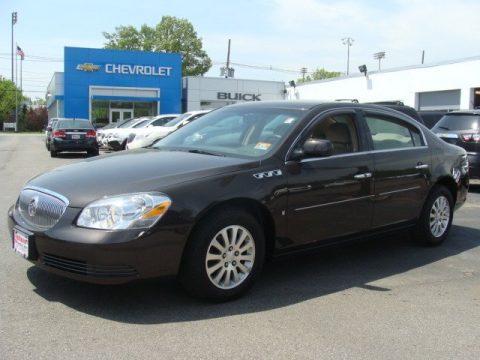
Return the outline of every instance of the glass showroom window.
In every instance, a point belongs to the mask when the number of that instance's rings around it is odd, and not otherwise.
[[[154,102],[134,102],[134,116],[135,118],[145,116],[153,116],[157,114],[157,102],[152,101]]]
[[[109,124],[109,101],[93,100],[92,103],[92,111],[91,116],[92,122],[95,126],[100,127],[102,127],[108,124]]]

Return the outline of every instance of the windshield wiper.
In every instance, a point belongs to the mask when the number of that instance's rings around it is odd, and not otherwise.
[[[226,155],[216,153],[212,153],[210,152],[198,149],[191,149],[187,151],[190,153],[201,154],[205,155],[220,156],[224,157]]]

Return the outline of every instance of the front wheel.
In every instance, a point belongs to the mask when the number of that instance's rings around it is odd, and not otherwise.
[[[432,190],[424,205],[420,218],[415,230],[416,240],[423,244],[432,246],[439,245],[445,240],[448,235],[453,219],[453,198],[451,192],[443,186],[435,186]]]
[[[243,295],[253,284],[263,265],[265,249],[265,244],[263,230],[254,217],[244,211],[233,209],[228,209],[211,214],[195,229],[185,251],[180,277],[181,283],[187,291],[198,297],[213,301],[226,301]]]

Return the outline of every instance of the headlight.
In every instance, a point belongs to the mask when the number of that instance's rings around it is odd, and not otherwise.
[[[166,213],[171,204],[170,198],[162,193],[155,193],[140,193],[126,194],[104,198],[93,202],[86,206],[82,211],[77,221],[77,226],[89,228],[109,230],[130,229],[142,229],[151,227]]]

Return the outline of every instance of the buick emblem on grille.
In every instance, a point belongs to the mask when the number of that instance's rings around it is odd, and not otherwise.
[[[34,196],[30,201],[28,205],[28,213],[30,217],[34,217],[36,214],[36,213],[38,206],[39,198],[38,196]]]

